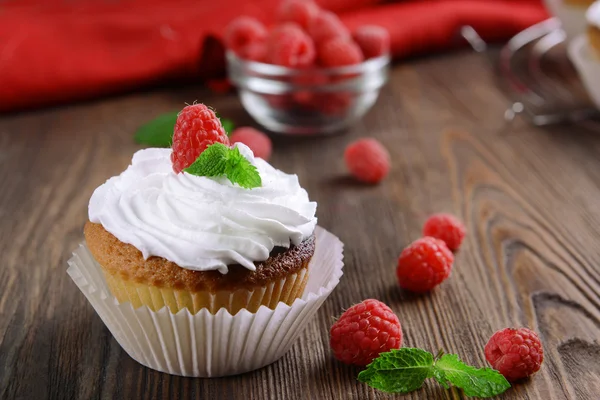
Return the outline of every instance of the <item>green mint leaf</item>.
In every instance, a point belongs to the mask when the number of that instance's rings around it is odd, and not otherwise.
[[[446,377],[443,371],[439,369],[434,368],[432,372],[433,377],[440,385],[446,389],[450,389],[450,386]]]
[[[510,384],[499,372],[489,368],[476,368],[465,364],[454,354],[445,354],[435,363],[433,377],[445,387],[448,385],[442,382],[448,381],[452,384],[462,389],[467,396],[486,397],[490,397],[498,395],[510,388]]]
[[[421,387],[425,379],[432,376],[433,372],[434,359],[432,354],[426,351],[415,348],[401,348],[382,353],[363,371],[358,376],[358,380],[372,387],[385,392],[392,393],[408,393]]]
[[[239,151],[237,147],[232,149],[220,143],[214,143],[206,148],[200,155],[193,164],[183,171],[198,176],[205,176],[210,177],[221,176],[225,176],[233,183],[245,188],[249,189],[262,186],[262,182],[261,178],[257,170]]]
[[[170,113],[163,114],[142,126],[137,130],[134,136],[134,139],[136,143],[153,147],[170,147],[172,142],[172,137],[175,124],[179,112],[172,112]]]
[[[189,167],[184,169],[185,172],[198,176],[203,176],[212,177],[224,175],[226,172],[228,159],[230,150],[226,145],[219,143],[215,143],[207,147],[194,162]]]
[[[232,183],[236,183],[242,187],[249,189],[262,186],[261,178],[255,166],[250,163],[239,151],[240,150],[236,147],[231,149],[228,155],[226,166],[225,174]]]
[[[228,119],[220,118],[220,120],[224,129],[228,136],[230,136],[233,131],[235,127],[235,125],[232,120]]]

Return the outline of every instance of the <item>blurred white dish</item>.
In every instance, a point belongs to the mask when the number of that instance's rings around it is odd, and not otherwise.
[[[569,43],[568,50],[569,57],[575,66],[588,93],[598,109],[600,109],[600,58],[595,54],[588,41],[587,35],[583,34],[578,36]]]
[[[568,40],[572,40],[579,35],[585,32],[586,28],[586,14],[587,6],[583,5],[576,5],[565,3],[564,0],[544,0],[545,4],[549,11],[561,21],[562,27],[567,35]]]

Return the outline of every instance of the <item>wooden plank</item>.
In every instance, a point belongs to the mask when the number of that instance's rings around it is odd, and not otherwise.
[[[124,353],[65,272],[67,258],[81,240],[90,195],[97,186],[126,167],[138,146],[131,141],[134,130],[149,118],[195,100],[210,104],[240,125],[252,123],[234,95],[215,96],[197,88],[146,93],[3,117],[0,121],[0,245],[3,263],[0,272],[0,399],[234,398],[321,399],[381,399],[390,397],[355,381],[359,369],[342,365],[332,358],[328,343],[328,329],[335,318],[348,306],[371,296],[386,302],[399,315],[405,334],[405,345],[456,352],[473,365],[486,365],[482,347],[495,330],[508,326],[530,326],[542,336],[547,356],[540,374],[506,392],[501,399],[594,399],[600,387],[600,249],[600,207],[596,204],[600,195],[600,137],[579,127],[534,128],[518,120],[508,127],[502,117],[507,104],[485,62],[475,54],[462,53],[397,65],[375,108],[347,134],[321,138],[276,137],[273,165],[287,172],[295,172],[318,205],[319,224],[339,235],[345,244],[345,276],[291,351],[273,365],[244,375],[219,379],[192,379],[166,375],[142,367]],[[400,291],[395,283],[395,260],[404,246],[420,236],[421,225],[431,212],[450,211],[464,220],[470,232],[457,258],[451,279],[429,295],[417,296]],[[346,177],[342,154],[346,144],[362,135],[376,137],[389,148],[394,164],[389,178],[379,186],[365,188]],[[430,381],[425,388],[402,398],[461,398],[459,390],[445,390]]]

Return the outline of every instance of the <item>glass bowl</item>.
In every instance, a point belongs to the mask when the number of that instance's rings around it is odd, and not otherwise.
[[[287,134],[319,134],[336,132],[347,128],[360,118],[373,106],[383,85],[387,82],[390,60],[390,55],[384,55],[356,65],[333,68],[296,69],[240,59],[230,50],[227,55],[229,80],[237,87],[243,107],[256,121],[270,131]]]

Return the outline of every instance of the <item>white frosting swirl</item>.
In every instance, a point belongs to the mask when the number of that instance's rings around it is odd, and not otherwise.
[[[592,26],[596,28],[600,29],[600,1],[596,1],[590,6],[586,12],[586,17],[588,25]]]
[[[317,222],[315,215],[317,203],[309,201],[307,193],[299,184],[297,176],[286,174],[276,169],[260,158],[254,158],[251,150],[243,144],[236,144],[242,155],[255,165],[262,179],[262,188],[245,189],[233,184],[226,177],[212,178],[195,176],[187,173],[174,174],[170,158],[171,150],[152,148],[138,151],[134,154],[131,165],[120,175],[112,178],[95,190],[89,202],[89,220],[102,226],[121,241],[132,245],[141,251],[144,257],[159,256],[171,261],[184,268],[202,271],[218,269],[221,273],[228,273],[227,265],[240,264],[251,270],[255,270],[254,261],[265,261],[275,246],[289,247],[291,243],[296,245],[312,235]]]

